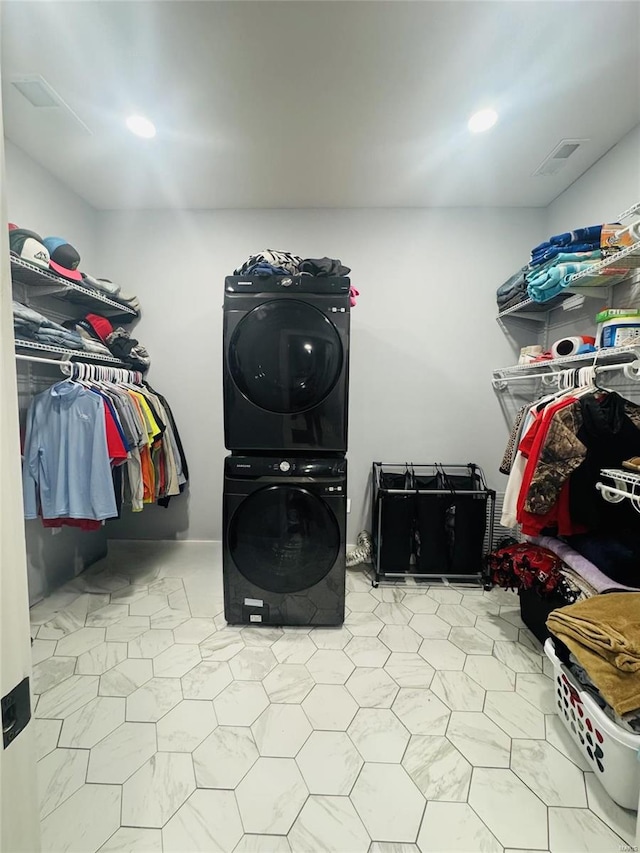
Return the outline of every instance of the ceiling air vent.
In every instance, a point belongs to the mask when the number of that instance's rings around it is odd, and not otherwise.
[[[564,139],[559,142],[554,149],[534,172],[533,176],[551,176],[555,175],[565,167],[569,158],[574,155],[576,151],[590,140],[585,139]]]
[[[32,74],[30,75],[14,75],[10,78],[10,82],[19,93],[34,107],[38,109],[53,109],[60,110],[72,119],[87,133],[91,135],[91,130],[65,101],[41,75]]]

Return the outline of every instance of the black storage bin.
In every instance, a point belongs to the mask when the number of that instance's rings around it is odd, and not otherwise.
[[[409,572],[413,545],[414,513],[414,494],[392,494],[385,495],[384,510],[379,516],[379,528],[377,532],[381,545],[381,553],[380,558],[391,572]],[[402,474],[384,472],[381,476],[381,487],[385,489],[397,490],[407,490],[410,486],[410,476],[408,471]]]
[[[442,491],[444,487],[441,473],[439,473],[431,476],[414,476],[417,543],[416,564],[417,572],[429,574],[449,574],[451,565],[451,550],[447,535],[446,522],[450,500],[449,496],[441,494],[420,494],[421,491]]]
[[[445,520],[451,555],[450,571],[455,574],[467,574],[482,571],[483,557],[483,546],[486,529],[486,497],[482,492],[482,479],[472,465],[472,471],[469,476],[445,475],[445,485],[453,490],[447,507]],[[474,492],[477,494],[459,494],[459,492]]]
[[[542,598],[535,590],[526,590],[521,588],[518,592],[520,604],[521,617],[526,626],[537,638],[542,645],[551,635],[546,626],[546,620],[550,613],[557,608],[566,606],[567,602],[558,595]]]

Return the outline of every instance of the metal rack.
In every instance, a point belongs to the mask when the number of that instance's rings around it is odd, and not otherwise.
[[[124,362],[110,355],[109,356],[84,350],[77,350],[60,347],[53,345],[43,344],[39,342],[20,339],[16,339],[15,343],[16,349],[23,349],[51,353],[49,354],[62,356],[62,359],[38,359],[30,358],[16,354],[16,359],[20,360],[57,363],[62,360],[67,361],[74,359],[85,361],[94,361],[116,366],[125,366]]]
[[[604,499],[611,503],[619,503],[626,499],[630,500],[633,507],[636,511],[640,513],[640,475],[623,469],[602,469],[600,473],[602,477],[610,478],[614,481],[614,485],[600,482],[596,482],[596,489],[601,492]]]
[[[50,296],[74,303],[90,309],[100,310],[104,316],[114,317],[121,317],[125,320],[129,321],[140,316],[135,309],[111,299],[76,282],[60,277],[21,258],[10,256],[12,281],[33,288],[30,294],[32,298],[37,295]]]
[[[558,380],[569,371],[574,372],[571,368],[578,369],[590,366],[595,371],[594,376],[604,372],[621,371],[627,379],[640,380],[640,348],[633,346],[631,347],[614,347],[574,356],[570,356],[495,369],[492,375],[492,384],[495,390],[504,391],[513,382],[541,379],[548,385]]]
[[[372,472],[373,489],[372,494],[373,563],[375,576],[372,582],[376,588],[382,580],[418,580],[470,582],[479,583],[483,581],[484,572],[483,559],[493,540],[496,492],[488,488],[482,469],[473,463],[458,464],[431,463],[427,464],[374,462]],[[399,571],[383,565],[383,516],[386,499],[395,496],[410,498],[434,498],[439,502],[449,498],[452,505],[460,498],[484,503],[483,528],[477,542],[477,567],[468,566],[467,572],[449,571],[441,565],[436,571],[419,572],[416,564],[407,564],[406,569]],[[402,472],[408,469],[418,478],[442,478],[443,487],[423,489],[419,487],[397,488],[384,486],[382,480],[384,473]],[[474,479],[478,484],[478,489],[456,488],[451,483],[457,479]],[[415,540],[413,530],[406,533]],[[423,541],[420,547],[428,547]]]

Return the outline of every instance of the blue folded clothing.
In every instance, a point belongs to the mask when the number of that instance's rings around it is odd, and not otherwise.
[[[548,241],[554,245],[563,246],[567,246],[579,243],[590,243],[600,245],[600,240],[602,228],[602,224],[575,229],[576,231],[568,232],[550,237]]]
[[[545,302],[553,298],[569,285],[571,277],[575,274],[588,269],[593,266],[593,262],[574,262],[570,263],[558,263],[529,278],[527,290],[529,296],[536,302]]]
[[[259,262],[249,267],[243,271],[242,275],[251,276],[259,276],[261,277],[275,275],[291,275],[287,270],[282,267],[272,265],[266,262]]]
[[[530,264],[534,267],[552,260],[571,260],[571,257],[559,257],[562,256],[569,256],[575,254],[585,254],[594,255],[593,260],[600,259],[601,255],[600,249],[596,245],[588,243],[578,243],[566,246],[550,245],[548,248],[541,252],[532,253]],[[596,251],[598,255],[596,259],[595,255]]]

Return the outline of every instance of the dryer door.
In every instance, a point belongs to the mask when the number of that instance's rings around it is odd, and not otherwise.
[[[335,564],[340,548],[340,533],[336,519],[322,499],[301,487],[280,485],[264,488],[249,495],[238,508],[231,521],[228,540],[231,556],[240,573],[255,586],[274,593],[292,593],[308,589],[323,579]]]
[[[289,299],[266,302],[248,313],[237,326],[230,341],[228,359],[231,375],[238,388],[247,399],[263,410],[281,414],[294,414],[308,411],[323,401],[334,387],[340,376],[344,355],[339,333],[324,313],[307,303]]]

